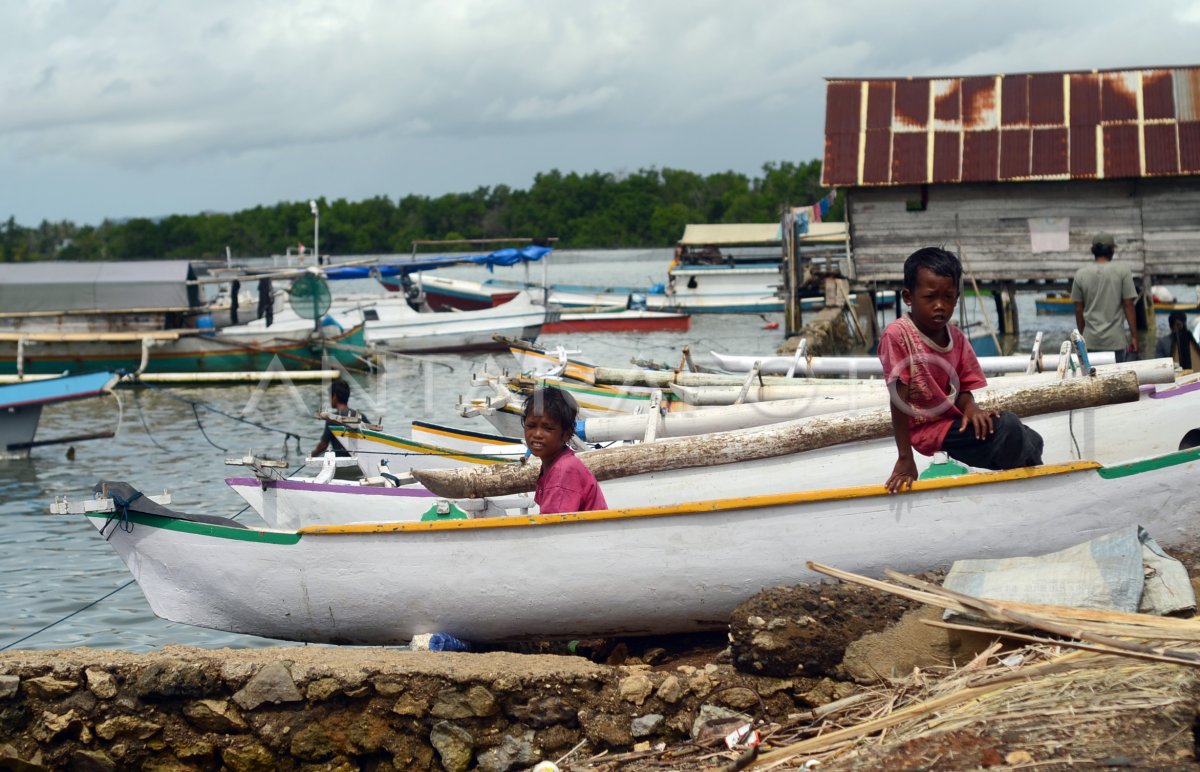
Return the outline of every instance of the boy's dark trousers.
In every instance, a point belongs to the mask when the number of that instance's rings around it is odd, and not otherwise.
[[[942,449],[951,457],[970,466],[996,470],[1042,465],[1043,438],[1036,432],[1024,425],[1016,415],[1008,411],[1002,411],[998,418],[993,419],[994,432],[982,440],[977,439],[972,426],[968,425],[963,433],[958,431],[962,419],[955,419],[943,442]]]

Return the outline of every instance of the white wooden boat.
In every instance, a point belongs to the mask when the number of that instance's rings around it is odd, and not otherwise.
[[[545,295],[547,303],[567,309],[579,309],[603,306],[628,306],[636,296],[639,303],[644,301],[650,314],[684,315],[698,313],[776,312],[782,310],[783,304],[776,292],[782,281],[778,262],[767,261],[748,265],[673,265],[668,268],[668,282],[646,287],[552,284],[547,288],[532,282],[501,279],[489,279],[481,282],[428,274],[421,274],[420,283],[429,306],[437,310],[474,310],[491,307],[507,301],[520,291],[527,291],[540,300]],[[818,310],[825,306],[824,296],[799,298],[803,310]],[[894,302],[893,292],[882,291],[876,294],[880,308]],[[853,303],[858,295],[851,293],[848,299]],[[651,315],[648,319],[665,320]]]
[[[672,264],[669,269],[666,293],[663,297],[667,307],[676,308],[693,313],[758,313],[779,312],[783,310],[783,302],[777,292],[783,281],[780,261],[726,264]]]
[[[747,494],[772,494],[820,488],[833,479],[848,485],[871,484],[885,477],[895,460],[895,442],[889,437],[791,454],[784,448],[771,457],[736,459],[723,464],[673,468],[668,463],[656,471],[603,480],[602,487],[610,507],[671,506],[699,498],[720,498],[729,492],[729,480],[738,480],[738,489]],[[1024,420],[1045,439],[1044,459],[1048,462],[1065,462],[1085,457],[1112,464],[1126,457],[1161,454],[1189,444],[1200,444],[1200,382],[1193,382],[1144,394],[1138,402],[1029,417]],[[419,519],[437,500],[421,486],[383,487],[380,482],[361,490],[346,490],[355,483],[293,479],[282,485],[263,485],[253,477],[226,481],[274,527],[298,527],[311,524]],[[472,511],[490,511],[531,505],[526,501],[454,499],[459,493],[449,492],[457,508]],[[468,468],[473,456],[459,456],[454,468]],[[920,468],[927,468],[931,461],[917,454]],[[670,443],[661,445],[664,455],[672,452]],[[626,451],[615,448],[605,453],[620,455]],[[1190,440],[1187,427],[1196,427]]]
[[[806,418],[787,422],[693,437],[670,438],[647,445],[617,446],[579,454],[603,485],[607,501],[615,506],[610,479],[637,480],[636,488],[644,503],[677,503],[716,486],[717,496],[735,479],[740,490],[766,494],[795,490],[797,485],[816,487],[830,480],[864,482],[885,478],[897,458],[887,408]],[[1026,415],[1023,422],[1040,433],[1045,441],[1044,460],[1049,463],[1089,457],[1108,464],[1130,455],[1154,454],[1189,446],[1189,438],[1200,433],[1200,391],[1194,384],[1145,395],[1133,402],[1053,412],[1052,400],[1062,406],[1072,399],[1071,389],[1058,393],[1058,385],[1027,387],[998,403],[1014,408],[1018,402],[1040,415]],[[531,462],[529,469],[507,468],[419,471],[414,476],[433,491],[447,497],[506,495],[533,489],[538,468]],[[1137,389],[1131,377],[1119,389]]]
[[[545,287],[530,281],[522,281],[494,278],[481,282],[426,273],[420,276],[420,285],[428,304],[433,308],[441,310],[471,310],[491,307],[506,302],[520,292],[528,292],[552,305],[568,308],[588,308],[602,306],[627,306],[632,294],[645,294],[649,305],[653,294],[649,289],[618,286],[594,286],[555,284]],[[657,309],[662,303],[655,303],[653,307]]]
[[[525,455],[525,445],[496,441],[482,440],[471,449],[464,440],[445,442],[447,431],[435,442],[406,438],[379,430],[365,427],[335,426],[330,429],[346,450],[355,456],[364,474],[369,477],[378,477],[381,473],[380,463],[384,461],[391,473],[399,475],[407,474],[414,469],[455,468],[462,466],[503,464],[519,459]]]
[[[500,279],[476,282],[428,274],[421,277],[421,285],[432,307],[475,309],[502,302],[516,292],[527,291],[539,297],[544,293],[548,303],[566,308],[582,308],[629,304],[631,296],[641,296],[650,312],[701,313],[777,312],[782,310],[782,301],[775,292],[782,281],[779,261],[736,265],[669,265],[667,273],[667,282],[654,287],[594,286],[555,284],[545,289],[533,283]],[[823,298],[813,298],[807,305],[818,308],[823,304]]]
[[[737,403],[766,403],[774,401],[787,401],[797,409],[796,417],[886,405],[888,399],[886,385],[882,379],[857,386],[845,386],[833,378],[827,384],[795,385],[776,382],[760,386],[756,380],[747,386],[687,386],[676,384],[669,386],[676,401],[698,408],[733,405]],[[1161,358],[1125,364],[1101,365],[1096,368],[1098,374],[1127,371],[1135,373],[1141,385],[1169,384],[1175,381],[1175,366],[1170,358]],[[1058,380],[1055,372],[1029,375],[1011,375],[988,378],[988,385],[973,392],[978,395]]]
[[[513,435],[501,435],[470,430],[427,421],[412,420],[410,432],[412,439],[429,446],[475,454],[510,456],[517,454],[524,455],[524,440],[520,433]]]
[[[317,526],[290,531],[246,529],[231,521],[196,521],[140,499],[118,512],[90,512],[85,515],[126,564],[156,615],[173,622],[291,641],[378,645],[402,643],[421,633],[446,632],[466,640],[483,641],[683,632],[725,628],[731,609],[763,588],[815,580],[804,561],[814,560],[873,576],[888,568],[911,571],[940,567],[961,558],[999,558],[1064,548],[1086,538],[1138,523],[1167,549],[1195,537],[1199,512],[1194,492],[1200,483],[1200,448],[1114,465],[1081,462],[916,482],[911,493],[890,495],[878,484],[579,513],[361,525]],[[561,567],[547,584],[547,567]],[[56,512],[82,509],[56,505]]]
[[[468,312],[436,313],[418,313],[403,303],[392,303],[386,306],[377,305],[363,310],[367,323],[367,340],[390,350],[409,352],[465,350],[499,348],[492,336],[499,334],[532,340],[538,336],[547,318],[547,308],[543,305],[535,304],[529,294],[522,292],[507,302],[492,308]]]
[[[251,506],[271,528],[295,529],[311,525],[371,522],[392,522],[465,516],[464,511],[485,515],[503,515],[509,510],[527,510],[535,505],[531,496],[521,496],[456,502],[457,507],[451,507],[407,475],[394,475],[383,460],[379,463],[380,475],[355,479],[338,479],[337,472],[340,467],[353,467],[356,475],[362,472],[355,457],[336,457],[331,453],[321,458],[309,458],[306,467],[319,469],[315,475],[303,472],[284,478],[274,476],[271,469],[252,458],[227,460],[226,464],[239,464],[256,467],[254,477],[226,478],[225,483]]]
[[[256,477],[226,478],[225,483],[237,493],[273,528],[294,529],[310,525],[337,523],[417,520],[434,506],[439,497],[417,484],[394,487],[339,480],[316,481],[302,478],[262,480]]]
[[[494,308],[450,313],[425,313],[414,310],[403,297],[384,295],[356,294],[334,296],[322,323],[345,327],[365,323],[365,342],[390,351],[410,352],[471,350],[504,348],[492,338],[497,334],[518,338],[535,339],[546,320],[546,307],[535,303],[527,293],[519,293],[509,301]],[[274,317],[270,330],[312,329],[315,323],[298,315],[286,304]],[[236,328],[251,331],[266,331],[265,319],[258,319]]]
[[[623,306],[608,307],[594,307],[562,308],[556,319],[552,319],[544,325],[543,332],[549,334],[591,333],[606,332],[687,332],[690,328],[690,317],[687,313],[666,311],[627,308]]]
[[[412,468],[446,468],[516,462],[528,455],[521,439],[475,432],[422,421],[413,421],[411,439],[388,434],[379,429],[345,426],[331,429],[342,443],[362,455],[308,459],[308,466],[320,469],[315,475],[304,472],[282,479],[272,477],[267,469],[260,476],[227,478],[225,482],[273,528],[296,528],[315,524],[415,520],[432,510],[438,498],[407,475]],[[531,497],[501,502],[456,502],[460,508],[478,512],[503,513],[504,509],[532,507]],[[336,466],[352,466],[364,476],[356,480],[336,479]],[[252,459],[226,461],[231,464],[254,464]]]

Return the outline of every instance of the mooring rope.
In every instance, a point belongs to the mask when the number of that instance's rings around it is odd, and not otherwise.
[[[195,418],[196,424],[202,435],[207,442],[215,448],[223,452],[227,452],[228,449],[218,445],[209,437],[202,424],[198,412],[199,408],[197,404],[193,403],[191,407]],[[285,437],[284,444],[285,450],[286,448],[287,438]]]
[[[135,407],[141,423],[148,437],[157,448],[164,451],[168,451],[168,449],[157,441],[153,435],[147,423],[140,405],[140,401],[136,392],[133,396]]]
[[[34,637],[72,618],[125,589],[136,582],[135,578],[131,579],[100,597],[24,636],[0,647],[0,651],[5,651]],[[126,500],[121,500],[114,496],[114,501],[120,510],[119,517],[127,522],[127,508],[130,503],[141,495],[140,491],[138,495]],[[247,504],[229,519],[235,520],[249,509],[251,505]],[[302,463],[282,476],[286,478],[303,468],[304,464]],[[104,528],[115,518],[110,517],[106,521]],[[131,523],[128,529],[132,529]]]
[[[288,439],[295,438],[297,451],[300,452],[300,439],[316,440],[320,438],[301,434],[290,430],[268,425],[229,413],[201,400],[193,400],[178,394],[169,389],[142,381],[135,374],[121,373],[122,378],[135,385],[150,389],[191,407],[198,429],[209,444],[224,452],[228,450],[218,445],[210,438],[202,425],[198,412],[200,408],[228,419],[266,431],[284,435],[284,449],[286,453]],[[143,426],[156,446],[163,450],[167,450],[154,439],[142,416]],[[137,400],[135,391],[135,405]],[[139,417],[141,412],[139,405]]]
[[[114,511],[106,520],[99,532],[107,542],[118,528],[127,533],[133,532],[133,524],[128,521],[128,508],[130,504],[143,496],[142,492],[138,491],[127,500],[115,494],[110,494],[114,504]],[[106,536],[105,531],[115,519],[117,526]]]

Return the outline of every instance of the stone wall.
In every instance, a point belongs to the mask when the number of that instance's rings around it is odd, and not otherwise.
[[[751,718],[783,718],[802,704],[815,683],[807,679],[758,678],[741,674],[728,665],[682,666],[653,671],[649,666],[606,667],[578,657],[502,653],[466,654],[398,651],[389,649],[320,647],[220,650],[169,647],[151,654],[83,649],[44,652],[20,651],[0,654],[0,768],[30,768],[183,770],[225,767],[236,772],[282,769],[404,769],[495,770],[526,769],[542,759],[553,760],[574,749],[578,753],[619,752],[707,736],[715,743],[736,723]]]

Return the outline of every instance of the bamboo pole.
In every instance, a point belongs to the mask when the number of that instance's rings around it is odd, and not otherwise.
[[[732,406],[740,396],[742,403],[765,403],[785,401],[794,403],[799,407],[803,401],[808,403],[795,417],[871,407],[887,403],[887,392],[883,381],[867,381],[865,386],[857,388],[838,387],[837,382],[801,386],[775,381],[752,386],[744,395],[740,388],[732,385],[690,387],[676,384],[669,386],[677,401],[696,407],[710,408]],[[1174,383],[1174,367],[1168,359],[1155,359],[1117,365],[1105,365],[1097,368],[1097,373],[1133,372],[1142,385]],[[977,395],[1056,381],[1055,373],[1030,375],[1014,375],[992,378],[985,387],[972,391]]]
[[[580,453],[579,457],[600,481],[667,470],[712,466],[782,456],[844,443],[883,438],[893,434],[889,407],[870,410],[839,413],[747,429],[663,440],[655,443],[616,447]],[[979,398],[980,407],[991,410],[1008,409],[1021,417],[1137,400],[1139,396],[1137,378],[1132,372],[1108,376],[1048,383]],[[412,470],[416,479],[436,494],[447,498],[472,498],[509,495],[534,489],[541,464],[532,463],[451,470]]]

